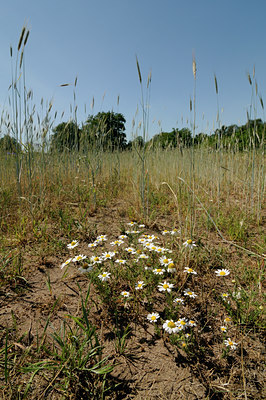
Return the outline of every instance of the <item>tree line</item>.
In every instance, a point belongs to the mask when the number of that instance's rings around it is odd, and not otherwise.
[[[264,144],[264,137],[266,125],[261,119],[251,120],[241,126],[235,125],[223,126],[210,135],[203,133],[199,133],[193,137],[191,130],[187,128],[178,129],[174,128],[169,132],[161,132],[157,134],[145,143],[141,135],[127,142],[125,125],[126,120],[122,113],[107,112],[100,112],[96,115],[90,115],[85,122],[80,126],[74,121],[62,122],[55,127],[51,136],[49,144],[49,148],[51,152],[72,152],[70,151],[85,152],[96,149],[104,151],[125,150],[130,150],[135,147],[139,148],[146,146],[151,149],[162,148],[160,149],[175,148],[181,149],[193,146],[204,146],[211,147],[215,149],[232,149],[240,151],[250,148],[257,148]],[[7,152],[14,153],[21,151],[21,146],[12,136],[6,135],[0,139],[0,150]]]

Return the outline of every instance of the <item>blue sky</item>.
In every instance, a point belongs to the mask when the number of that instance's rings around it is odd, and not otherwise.
[[[131,139],[133,118],[142,98],[136,65],[136,54],[139,61],[145,88],[148,75],[152,70],[149,106],[149,137],[159,132],[191,125],[191,116],[188,103],[193,95],[194,81],[192,71],[192,55],[194,51],[197,65],[196,98],[196,118],[197,132],[202,131],[208,132],[216,127],[217,101],[214,83],[214,74],[216,74],[219,88],[219,107],[221,123],[227,125],[235,123],[242,124],[246,122],[246,112],[251,103],[251,89],[247,77],[248,71],[252,76],[254,64],[258,91],[266,104],[266,26],[265,22],[266,0],[216,0],[94,0],[45,0],[11,0],[1,5],[0,26],[0,54],[1,58],[0,89],[0,112],[8,107],[8,88],[11,82],[11,64],[9,52],[10,44],[16,49],[22,26],[25,22],[31,33],[25,51],[26,81],[27,90],[32,89],[37,111],[42,97],[47,103],[53,98],[53,111],[57,110],[59,115],[65,110],[64,122],[71,118],[70,107],[73,102],[74,81],[77,75],[76,99],[78,122],[84,122],[88,114],[111,110],[122,113],[126,118],[127,137]],[[256,116],[264,119],[260,103],[257,97]],[[93,111],[89,108],[94,96],[95,104]],[[141,121],[140,111],[135,121]],[[67,87],[59,87],[66,83],[73,84]],[[118,94],[121,99],[117,107]]]

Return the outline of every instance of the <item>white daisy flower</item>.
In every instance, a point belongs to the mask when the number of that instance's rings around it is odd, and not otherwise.
[[[172,261],[174,260],[170,259],[164,257],[160,257],[159,260],[160,264],[164,266],[168,266],[170,264],[174,262]]]
[[[230,271],[226,269],[219,269],[215,271],[216,275],[219,276],[226,276],[230,274]]]
[[[149,248],[153,245],[151,243],[146,241],[147,242],[143,243],[144,247],[145,247],[149,250],[151,249]]]
[[[177,230],[175,227],[170,233],[172,236],[176,235],[181,232],[179,231],[181,230]]]
[[[78,247],[79,242],[77,240],[73,240],[70,244],[67,245],[67,248],[72,249],[76,247],[77,245]]]
[[[111,246],[119,246],[124,243],[124,241],[120,239],[121,240],[116,240],[110,243]]]
[[[171,232],[168,231],[170,230],[165,230],[167,229],[163,230],[162,233],[161,231],[162,235],[166,235]]]
[[[196,322],[197,321],[191,320],[188,321],[188,326],[193,327],[197,325]]]
[[[177,325],[177,323],[172,320],[166,320],[164,324],[163,325],[163,329],[167,332],[171,334],[171,333],[175,333],[179,331],[179,329]]]
[[[103,282],[108,280],[109,278],[110,280],[110,275],[112,275],[108,272],[103,272],[102,274],[98,275],[98,277],[102,282],[103,280]]]
[[[232,322],[232,318],[231,317],[227,317],[224,319],[224,323],[231,323]]]
[[[87,258],[87,256],[83,255],[78,255],[74,257],[72,261],[73,262],[78,262],[83,260]]]
[[[90,260],[93,264],[98,264],[102,263],[102,259],[100,257],[96,256],[92,256],[91,255]]]
[[[184,292],[185,297],[186,296],[190,296],[188,297],[194,298],[198,296],[194,293],[196,292],[191,291],[190,289],[186,289]]]
[[[175,298],[173,301],[174,303],[179,304],[184,304],[184,300],[180,298]]]
[[[233,342],[229,337],[228,339],[224,340],[225,345],[228,347],[230,347],[230,349],[235,350],[237,347],[237,343]]]
[[[153,273],[156,275],[163,275],[165,273],[165,269],[159,268],[155,269],[154,268]]]
[[[144,244],[148,241],[144,238],[139,238],[138,241],[140,243]]]
[[[138,225],[139,228],[145,228],[145,225],[143,224]]]
[[[156,249],[154,250],[156,253],[163,254],[168,250],[164,248],[159,246],[156,246]]]
[[[191,268],[187,267],[186,266],[184,272],[187,272],[189,274],[193,274],[197,275],[197,272]]]
[[[158,290],[162,292],[163,291],[171,292],[171,291],[174,287],[174,285],[170,283],[167,283],[165,280],[164,282],[159,284],[158,286]]]
[[[183,244],[184,246],[190,248],[188,249],[193,249],[193,247],[196,247],[195,241],[193,241],[190,239],[186,240]]]
[[[185,318],[179,318],[177,322],[177,326],[178,324],[181,328],[182,326],[182,329],[186,329],[184,328],[186,327],[188,323],[187,324],[187,319]]]
[[[127,291],[122,291],[121,294],[123,297],[128,298],[130,295],[131,294]]]
[[[102,253],[101,259],[104,260],[110,259],[115,256],[116,253],[114,252],[106,252]]]
[[[229,294],[227,293],[222,293],[221,297],[224,299],[228,298],[229,296]]]
[[[136,291],[137,290],[139,290],[143,289],[143,288],[145,285],[144,281],[138,281],[135,286]]]
[[[107,240],[107,235],[99,235],[96,240],[98,242],[108,241]]]
[[[149,257],[145,254],[143,253],[139,255],[138,258],[139,259],[148,259]]]
[[[125,264],[126,262],[127,261],[122,259],[119,259],[115,260],[115,262],[121,264]]]
[[[125,250],[129,253],[132,254],[136,254],[136,250],[135,249],[131,247],[127,247]]]
[[[136,222],[130,221],[132,222],[127,223],[127,225],[132,226],[136,225]]]
[[[222,326],[221,325],[220,330],[225,333],[226,331],[227,333],[227,327],[226,326]]]
[[[173,263],[169,263],[171,264],[168,264],[167,268],[167,272],[171,273],[175,273],[176,271],[175,264]]]
[[[122,240],[129,238],[127,237],[129,236],[123,234],[118,237],[118,238]]]
[[[151,243],[146,243],[151,245],[148,247],[149,251],[156,251],[157,250],[157,246],[155,244]],[[146,246],[147,248],[147,245]]]
[[[93,248],[97,247],[97,242],[92,242],[94,243],[89,243],[88,246],[89,248]]]
[[[60,268],[62,269],[72,261],[72,258],[69,258],[69,259],[65,261],[65,262],[61,264]]]
[[[151,322],[156,322],[160,317],[158,313],[156,312],[152,312],[154,313],[151,313],[147,315],[147,319]]]

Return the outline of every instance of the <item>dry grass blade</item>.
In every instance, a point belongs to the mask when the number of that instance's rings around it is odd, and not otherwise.
[[[196,80],[196,71],[197,73],[196,63],[195,56],[193,55],[192,67],[194,79]]]
[[[259,96],[259,98],[261,105],[261,106],[264,111],[264,105],[263,100],[261,96]]]
[[[214,74],[215,85],[216,93],[217,95],[218,93],[218,87],[216,75]]]
[[[24,52],[22,50],[21,54],[19,68],[23,67],[22,66]]]
[[[19,41],[18,46],[18,52],[20,50],[23,39],[25,32],[26,29],[25,26],[22,28],[22,30]]]
[[[148,77],[147,84],[147,88],[148,88],[151,82],[151,79],[152,73],[150,70]]]
[[[29,30],[28,30],[25,37],[24,42],[24,46],[25,46],[28,40],[29,34],[30,33]]]
[[[136,61],[137,67],[139,78],[140,83],[142,83],[142,80],[141,73],[138,60],[137,56],[136,55]]]

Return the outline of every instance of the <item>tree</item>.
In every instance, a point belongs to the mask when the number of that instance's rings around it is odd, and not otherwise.
[[[21,146],[17,141],[16,139],[6,134],[3,138],[0,139],[0,150],[3,151],[11,153],[21,152]]]
[[[104,150],[126,149],[127,144],[125,130],[125,125],[126,121],[123,115],[119,113],[109,112],[100,112],[94,116],[89,116],[85,124],[82,129],[81,138],[82,147],[86,145],[86,141],[91,149],[92,147]]]
[[[63,122],[56,126],[53,130],[54,133],[51,139],[51,150],[60,152],[67,151],[72,151],[74,150],[79,151],[80,147],[80,140],[81,132],[77,124],[73,120],[68,122]]]
[[[129,141],[127,145],[127,148],[128,150],[137,149],[135,148],[139,149],[143,148],[145,144],[142,136],[137,136],[133,141]]]
[[[156,147],[160,147],[164,149],[167,148],[176,148],[177,146],[181,149],[184,147],[188,147],[192,145],[192,138],[191,131],[187,128],[183,128],[181,130],[175,129],[174,129],[170,132],[160,132],[162,133],[156,135],[151,139],[149,143],[153,148]]]

